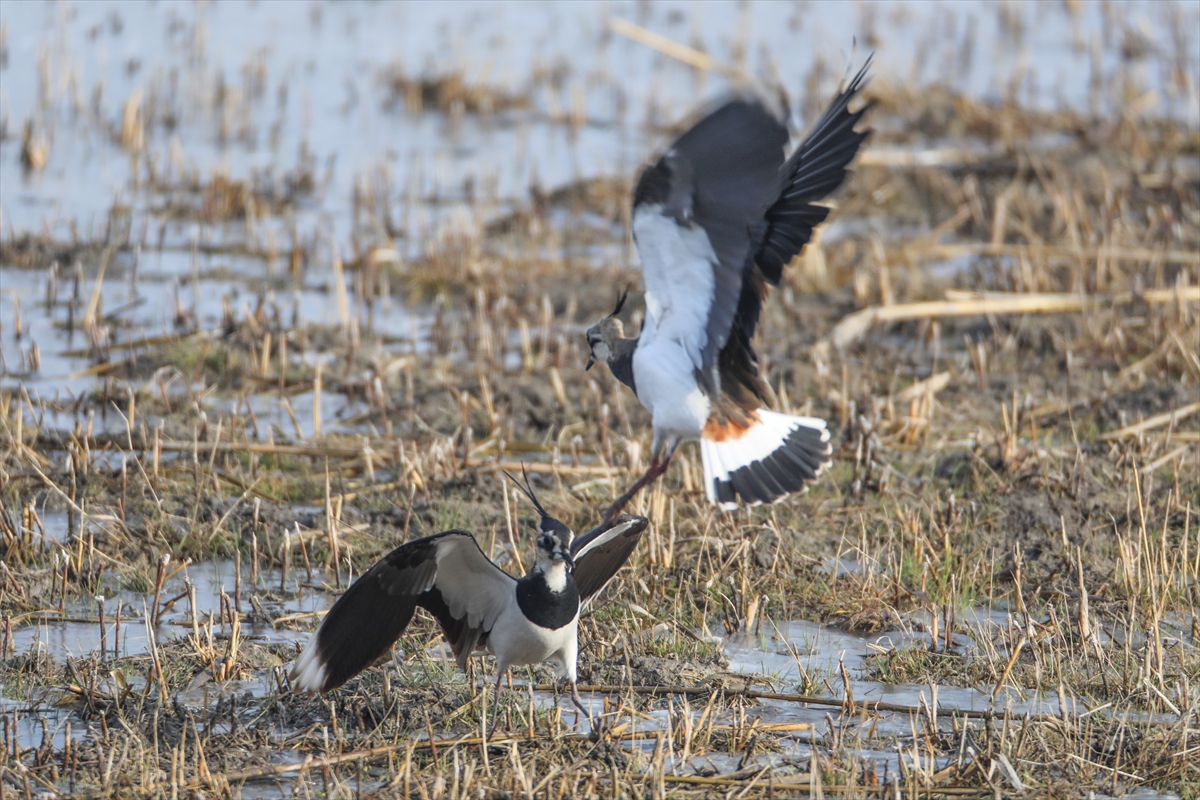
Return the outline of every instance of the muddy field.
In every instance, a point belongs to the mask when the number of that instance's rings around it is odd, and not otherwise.
[[[1200,13],[1193,4],[1036,5],[474,6],[218,4],[5,4],[0,10],[0,661],[0,797],[652,797],[677,796],[1200,797]],[[741,81],[781,87],[791,99],[798,135],[872,49],[871,139],[821,231],[766,304],[757,346],[779,407],[829,419],[836,463],[808,493],[771,507],[720,512],[704,502],[698,449],[685,445],[667,476],[630,508],[653,522],[637,553],[581,620],[581,692],[603,731],[596,734],[542,668],[515,673],[495,735],[482,740],[492,661],[458,673],[432,619],[419,614],[388,660],[323,698],[292,693],[286,668],[340,590],[399,542],[461,526],[506,570],[520,574],[533,556],[534,512],[502,474],[525,467],[547,510],[582,532],[647,465],[650,416],[603,368],[586,371],[585,327],[607,312],[625,286],[640,309],[640,274],[629,234],[629,193],[640,163],[665,144],[700,102]]]

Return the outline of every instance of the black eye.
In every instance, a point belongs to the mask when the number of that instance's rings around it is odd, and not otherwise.
[[[543,549],[548,550],[552,550],[554,545],[553,539],[549,536],[544,535],[539,538],[539,546]]]

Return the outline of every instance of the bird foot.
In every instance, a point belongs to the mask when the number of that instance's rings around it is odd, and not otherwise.
[[[602,734],[602,724],[600,720],[594,718],[589,709],[586,708],[578,691],[577,685],[572,681],[571,686],[572,701],[579,711],[582,718],[586,718],[589,722],[590,734],[589,738],[594,741],[598,741]]]

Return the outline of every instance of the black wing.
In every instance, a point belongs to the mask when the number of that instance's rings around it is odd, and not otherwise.
[[[335,603],[294,664],[291,675],[299,690],[327,691],[343,684],[387,652],[410,622],[417,606],[423,607],[437,619],[461,667],[490,630],[500,612],[514,596],[515,580],[486,557],[470,532],[449,531],[400,545],[363,574]]]
[[[741,407],[752,409],[766,403],[769,392],[758,373],[756,356],[751,345],[769,285],[778,285],[784,268],[809,242],[814,228],[826,219],[830,209],[815,203],[835,191],[845,179],[849,165],[871,132],[854,130],[870,105],[851,113],[848,106],[863,88],[871,61],[869,57],[866,63],[846,88],[834,100],[813,129],[780,170],[781,188],[777,199],[767,210],[755,241],[754,257],[746,261],[732,330],[720,355],[721,388]]]
[[[829,208],[813,204],[836,190],[845,179],[848,166],[870,134],[870,130],[859,132],[854,129],[869,106],[850,113],[848,105],[863,87],[871,62],[870,57],[847,87],[836,97],[811,132],[781,168],[781,193],[765,214],[766,226],[754,260],[768,283],[778,285],[784,267],[800,252],[811,237],[813,229],[827,218]]]
[[[706,298],[709,308],[700,368],[715,384],[717,356],[726,342],[735,317],[746,264],[755,251],[752,229],[779,194],[779,173],[788,139],[786,124],[759,99],[738,97],[722,104],[683,134],[661,159],[642,173],[634,193],[634,214],[647,207],[659,206],[659,213],[685,228],[699,226],[705,230],[717,261],[712,265],[698,263],[698,268],[712,270],[713,298]],[[662,267],[642,259],[648,292],[655,286],[661,305],[674,308],[694,301],[680,297],[696,291],[694,285],[673,279],[667,286],[651,272]],[[703,276],[702,285],[707,285],[709,276]]]
[[[573,575],[582,603],[602,589],[627,560],[639,541],[648,523],[647,518],[623,514],[612,521],[604,523],[573,542],[572,554],[575,564]]]

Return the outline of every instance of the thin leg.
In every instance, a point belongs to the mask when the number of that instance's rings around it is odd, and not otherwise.
[[[605,521],[609,521],[615,518],[623,509],[643,488],[652,483],[667,471],[671,458],[670,452],[661,461],[656,457],[644,475],[640,478],[623,494],[614,501],[605,514]]]
[[[490,729],[488,734],[489,738],[494,734],[499,718],[499,710],[501,689],[504,671],[499,671],[496,679],[493,709],[493,715]]]
[[[592,717],[590,712],[584,705],[575,681],[570,682],[572,701],[583,716],[588,719],[592,732],[597,730],[595,722]]]

